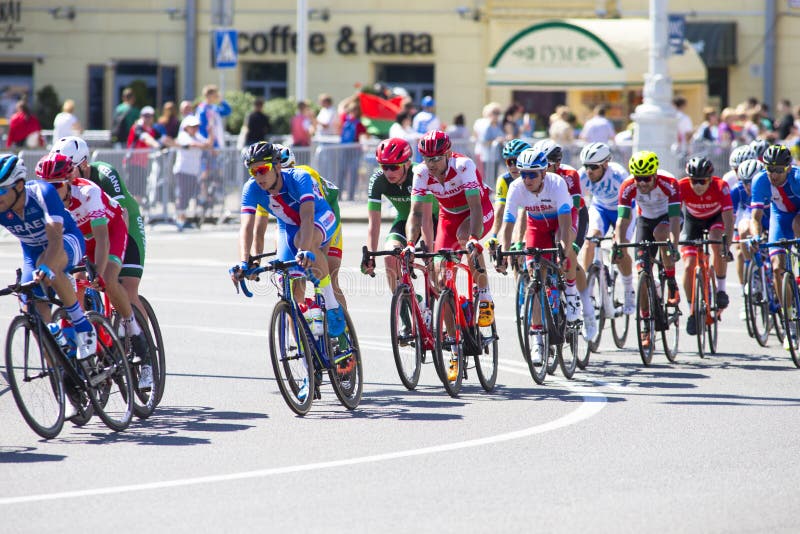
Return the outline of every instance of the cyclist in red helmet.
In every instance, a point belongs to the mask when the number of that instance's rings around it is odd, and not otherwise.
[[[391,202],[397,213],[384,243],[387,249],[406,247],[406,228],[411,202],[411,192],[413,180],[412,148],[407,141],[401,138],[391,138],[381,142],[376,150],[376,157],[379,167],[370,178],[368,193],[368,225],[367,246],[370,251],[377,250],[379,239],[381,220],[381,203],[384,196]],[[438,215],[438,203],[426,203],[423,207],[423,217],[422,236],[426,243],[433,243],[434,233],[433,219]],[[400,273],[397,257],[388,256],[384,258],[388,284],[393,294]],[[370,275],[374,272],[375,264],[374,257],[360,266],[363,272]]]
[[[411,195],[411,215],[407,227],[408,246],[412,247],[419,237],[423,219],[423,206],[434,199],[438,200],[441,208],[434,245],[435,250],[468,248],[477,257],[480,265],[484,267],[483,251],[480,241],[492,228],[494,217],[489,188],[483,183],[482,177],[475,164],[470,158],[452,151],[449,136],[442,131],[430,131],[419,140],[418,148],[423,158],[423,164],[414,167],[414,177]],[[470,261],[473,276],[477,283],[480,303],[478,323],[482,327],[490,326],[494,322],[493,305],[486,274],[476,272]]]

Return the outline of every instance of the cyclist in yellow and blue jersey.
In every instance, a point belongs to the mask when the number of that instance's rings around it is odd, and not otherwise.
[[[489,237],[484,245],[488,247],[499,244],[497,236],[503,221],[506,204],[506,199],[509,187],[520,176],[520,172],[516,165],[518,156],[525,150],[531,148],[530,144],[520,139],[512,139],[505,144],[502,151],[502,156],[507,168],[506,172],[497,177],[494,204],[495,213],[494,224]],[[524,242],[525,228],[524,219],[520,218],[521,223],[517,224],[516,241],[512,246],[515,249]]]

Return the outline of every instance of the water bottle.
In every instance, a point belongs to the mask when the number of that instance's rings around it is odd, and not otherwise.
[[[66,350],[68,343],[59,324],[55,322],[51,323],[48,323],[47,326],[50,332],[55,339],[58,345],[66,352]]]
[[[464,296],[460,296],[459,300],[462,309],[465,322],[467,326],[472,324],[472,308],[471,304]]]
[[[312,334],[316,339],[323,335],[324,328],[323,323],[323,313],[320,307],[313,303],[313,306],[309,308],[308,312],[311,322],[311,328]]]
[[[76,333],[73,326],[70,323],[62,322],[61,329],[65,338],[67,343],[66,352],[67,356],[71,358],[76,357],[77,352],[77,348]]]
[[[423,311],[423,316],[426,327],[429,331],[432,327],[432,314],[430,309],[426,307]]]

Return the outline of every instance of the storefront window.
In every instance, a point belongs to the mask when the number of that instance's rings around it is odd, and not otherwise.
[[[137,93],[137,107],[141,107],[146,105],[157,106],[158,74],[158,66],[155,62],[127,63],[117,63],[115,71],[115,81],[114,79],[116,101],[112,104],[115,106],[121,101],[121,94],[124,89],[133,85],[139,85],[144,87],[146,95],[143,102]]]
[[[0,119],[8,119],[14,112],[17,101],[24,96],[28,97],[28,102],[32,102],[33,94],[33,63],[23,63],[11,62],[9,63],[0,63]]]
[[[418,104],[424,96],[430,95],[434,96],[434,66],[431,64],[378,64],[376,67],[376,81],[380,82],[391,88],[399,86],[405,89],[413,100]]]
[[[287,64],[284,62],[250,62],[242,64],[243,70],[243,79],[242,86],[244,91],[264,98],[268,100],[274,98],[286,98],[287,94]]]
[[[104,129],[104,115],[105,77],[105,67],[102,65],[90,65],[88,68],[88,129]]]

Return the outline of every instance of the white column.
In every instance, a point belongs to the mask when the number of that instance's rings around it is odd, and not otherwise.
[[[649,68],[646,74],[643,95],[643,103],[637,107],[631,117],[636,124],[634,139],[634,151],[645,150],[655,151],[659,158],[661,167],[676,174],[680,174],[683,170],[677,168],[678,163],[671,146],[677,142],[677,121],[676,114],[671,102],[673,94],[672,89],[672,81],[669,76],[667,62],[669,51],[667,9],[668,0],[649,0],[650,32]]]
[[[307,25],[308,17],[307,0],[297,0],[297,10],[296,19],[297,30],[296,53],[295,59],[296,63],[295,97],[297,102],[306,99],[306,78],[308,38],[307,33]]]

